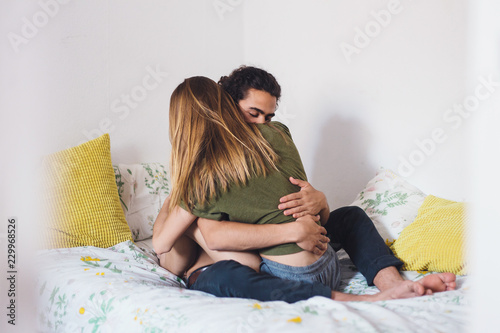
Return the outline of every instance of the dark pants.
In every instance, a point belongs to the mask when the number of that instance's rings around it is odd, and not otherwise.
[[[256,299],[262,301],[273,301],[280,300],[291,303],[317,296],[331,297],[331,289],[319,282],[310,282],[286,280],[273,276],[263,272],[258,273],[254,270],[235,261],[231,260],[225,260],[216,263],[200,274],[196,281],[190,289],[203,291],[219,297],[235,297]]]
[[[368,285],[372,286],[374,277],[382,269],[390,266],[394,266],[399,269],[403,264],[400,260],[395,257],[378,232],[371,220],[362,209],[356,206],[346,206],[338,209],[330,213],[329,219],[325,226],[333,247],[337,252],[341,247],[345,250],[354,264],[367,280]]]
[[[231,297],[250,298],[265,301],[282,300],[290,303],[316,296],[331,297],[331,289],[318,282],[301,282],[281,279],[265,273],[258,273],[248,267],[231,260],[218,262],[211,266],[201,274],[191,288],[209,293],[219,297]],[[332,244],[336,250],[344,248],[357,268],[365,277],[369,285],[373,285],[373,280],[378,271],[389,266],[401,267],[402,262],[395,257],[377,231],[370,219],[360,207],[349,206],[340,208],[330,213],[329,219],[325,226],[329,235]]]

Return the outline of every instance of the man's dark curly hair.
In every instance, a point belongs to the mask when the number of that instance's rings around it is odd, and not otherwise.
[[[268,92],[271,96],[276,97],[277,103],[281,95],[281,88],[274,76],[264,70],[254,67],[244,65],[234,70],[229,76],[222,76],[218,83],[232,97],[236,104],[238,104],[240,100],[245,99],[249,89],[254,89]]]

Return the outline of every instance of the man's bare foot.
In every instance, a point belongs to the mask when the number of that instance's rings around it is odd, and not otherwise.
[[[377,301],[380,300],[388,300],[409,298],[422,296],[426,294],[426,290],[423,285],[416,282],[410,281],[404,281],[389,289],[382,291],[377,294],[373,295]]]
[[[423,285],[417,282],[409,281],[402,281],[402,282],[393,287],[373,295],[358,295],[346,294],[334,291],[332,293],[332,299],[340,301],[372,301],[370,302],[385,300],[389,300],[409,298],[423,296],[423,295],[432,294],[432,292],[430,289],[426,289]]]
[[[420,284],[427,290],[431,290],[433,292],[441,292],[446,291],[455,290],[456,286],[456,278],[455,274],[451,273],[436,273],[425,276],[421,279],[417,281]]]
[[[390,266],[382,269],[377,273],[373,280],[373,284],[381,291],[384,291],[392,288],[403,282],[404,280],[399,271],[394,266]]]
[[[415,297],[426,295],[431,295],[435,292],[449,291],[456,289],[456,276],[452,273],[437,273],[428,275],[416,282],[410,281],[404,281],[391,288],[374,295],[375,300],[384,300],[399,299]]]

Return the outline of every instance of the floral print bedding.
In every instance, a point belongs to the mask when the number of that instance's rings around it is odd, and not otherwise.
[[[418,298],[370,303],[366,302],[337,302],[321,297],[316,297],[292,304],[279,301],[273,302],[260,302],[252,299],[220,298],[200,292],[185,289],[183,281],[160,267],[155,256],[147,242],[134,243],[129,240],[108,249],[84,247],[40,251],[38,255],[39,273],[37,284],[38,304],[37,322],[40,332],[285,332],[465,332],[470,305],[467,276],[458,276],[457,290]],[[346,256],[342,255],[342,290],[354,294],[375,293],[378,289],[369,287]],[[404,272],[406,279],[417,279],[429,272]]]

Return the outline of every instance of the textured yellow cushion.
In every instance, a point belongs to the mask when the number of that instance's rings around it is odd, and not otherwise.
[[[465,207],[464,203],[451,201],[428,195],[418,211],[418,215],[412,223],[403,230],[397,240],[392,244],[391,248],[396,256],[404,262],[403,270],[426,270],[438,272],[450,272],[461,275],[466,274],[466,267],[464,253],[464,241]]]
[[[53,248],[88,246],[107,248],[121,242],[132,239],[130,230],[125,219],[124,212],[121,208],[111,160],[109,135],[106,134],[98,138],[72,148],[47,156],[43,163],[43,192],[44,196],[43,200],[46,222],[46,234],[44,247]]]

